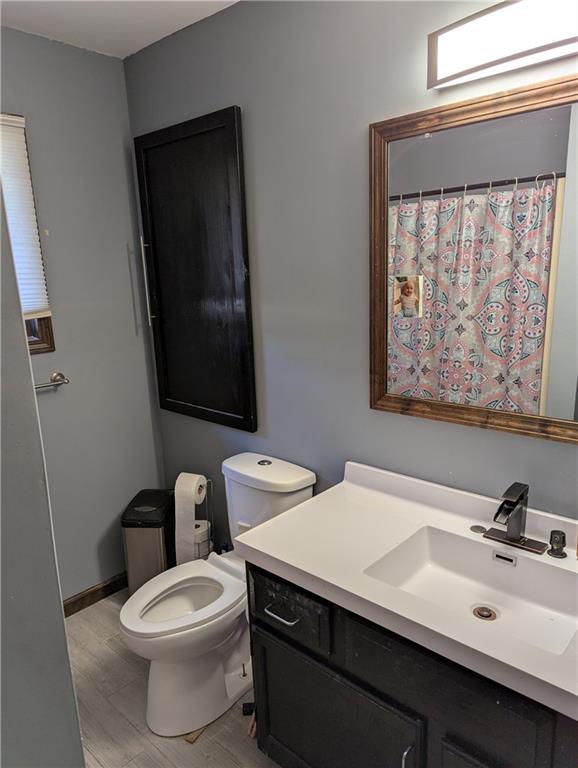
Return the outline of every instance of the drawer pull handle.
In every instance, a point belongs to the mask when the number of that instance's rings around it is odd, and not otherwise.
[[[407,758],[412,749],[413,749],[413,745],[409,745],[405,750],[402,756],[401,763],[401,768],[406,768],[407,762]]]
[[[273,603],[269,603],[264,609],[265,614],[279,622],[288,627],[292,627],[296,625],[300,621],[300,617],[297,617],[294,621],[289,621],[281,617],[270,610]]]

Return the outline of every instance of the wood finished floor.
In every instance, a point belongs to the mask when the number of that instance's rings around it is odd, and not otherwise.
[[[242,717],[241,704],[237,704],[205,730],[193,745],[180,738],[163,738],[152,733],[145,723],[145,709],[148,663],[127,650],[118,634],[118,615],[128,593],[123,590],[67,618],[66,627],[71,664],[79,710],[86,768],[279,768],[258,750],[256,741],[247,737],[248,718]],[[253,698],[250,693],[245,700]]]

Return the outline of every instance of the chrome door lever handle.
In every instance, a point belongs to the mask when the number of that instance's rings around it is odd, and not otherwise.
[[[48,382],[33,385],[35,390],[40,390],[50,388],[57,388],[65,384],[70,383],[70,381],[61,371],[52,373]]]
[[[293,621],[289,621],[281,617],[270,610],[273,603],[269,603],[264,609],[265,614],[286,626],[291,627],[295,626],[300,620],[300,617],[298,617]]]

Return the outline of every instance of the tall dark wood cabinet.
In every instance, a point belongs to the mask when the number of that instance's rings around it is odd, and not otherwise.
[[[160,404],[162,408],[249,431],[257,430],[250,291],[246,225],[240,108],[236,106],[135,138],[135,147],[143,230],[142,245],[149,318],[153,331]]]
[[[283,768],[578,768],[578,723],[357,616],[254,566],[247,566],[258,741],[259,747]]]

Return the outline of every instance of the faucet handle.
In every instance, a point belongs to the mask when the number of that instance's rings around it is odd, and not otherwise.
[[[558,530],[552,530],[550,534],[550,548],[547,553],[548,554],[553,557],[560,558],[565,558],[567,555],[564,549],[566,545],[566,536],[564,531]]]
[[[526,500],[529,492],[529,485],[523,483],[515,482],[503,493],[502,497],[503,501],[513,504],[519,501],[525,496]]]

